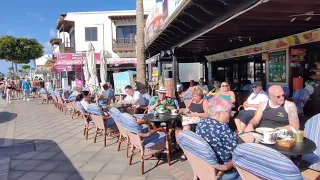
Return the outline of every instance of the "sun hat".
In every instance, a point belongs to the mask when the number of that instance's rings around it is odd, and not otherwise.
[[[159,90],[155,90],[159,93],[166,93],[166,89],[162,86],[161,86],[157,89]]]

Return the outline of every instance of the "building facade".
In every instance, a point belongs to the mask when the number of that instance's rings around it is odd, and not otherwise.
[[[108,81],[112,82],[112,72],[117,72],[125,70],[134,70],[136,66],[136,43],[135,39],[136,33],[136,10],[126,10],[124,11],[111,11],[89,12],[72,12],[65,14],[61,14],[57,22],[57,37],[50,40],[53,51],[53,56],[58,60],[55,64],[57,72],[61,71],[65,71],[64,76],[62,72],[61,78],[65,78],[68,77],[70,85],[83,85],[82,68],[82,63],[85,58],[86,60],[86,53],[88,49],[88,44],[91,42],[95,50],[97,65],[98,79],[100,78],[99,67],[101,57],[100,56],[101,52],[104,51],[104,57],[107,61],[108,67]],[[147,16],[154,5],[156,0],[144,0],[144,12]]]

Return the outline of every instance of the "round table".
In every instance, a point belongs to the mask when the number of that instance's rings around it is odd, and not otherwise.
[[[316,144],[311,140],[305,137],[303,142],[297,142],[292,146],[290,148],[286,147],[279,146],[277,143],[272,145],[262,144],[277,151],[285,155],[292,156],[301,156],[306,154],[313,153],[317,148]]]
[[[154,114],[147,114],[141,118],[147,121],[154,122],[166,122],[174,120],[180,120],[181,118],[181,116],[179,115],[171,115],[171,113],[167,113],[163,114],[158,114],[158,116],[154,116]]]

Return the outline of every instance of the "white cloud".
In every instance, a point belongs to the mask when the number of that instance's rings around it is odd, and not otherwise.
[[[46,42],[41,44],[44,46],[44,54],[52,54],[52,46],[49,41]]]
[[[49,32],[51,38],[52,37],[56,37],[57,34],[55,30],[54,32],[54,29],[51,28]]]

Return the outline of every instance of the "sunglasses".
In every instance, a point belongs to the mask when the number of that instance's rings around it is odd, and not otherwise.
[[[275,96],[277,99],[280,99],[282,96],[284,99],[285,95],[286,94],[281,94],[283,95]]]
[[[222,87],[228,87],[228,85],[222,85]]]
[[[257,88],[259,86],[252,86],[252,88]]]

